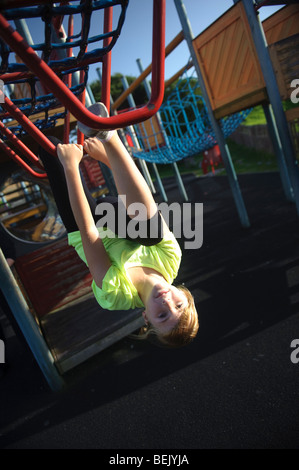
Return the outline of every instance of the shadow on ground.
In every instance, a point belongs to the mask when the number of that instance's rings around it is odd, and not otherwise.
[[[185,250],[178,282],[184,282],[193,293],[198,307],[201,326],[200,332],[193,344],[183,350],[169,351],[127,338],[66,375],[66,390],[59,394],[50,392],[31,356],[18,339],[12,337],[6,349],[11,365],[6,377],[1,382],[1,415],[0,444],[2,448],[169,448],[206,448],[291,447],[298,443],[299,425],[294,416],[299,410],[297,391],[299,383],[298,370],[290,361],[290,341],[299,336],[298,325],[299,278],[299,223],[294,204],[287,202],[283,194],[279,177],[276,173],[240,176],[240,184],[252,226],[247,230],[241,227],[226,177],[209,177],[196,179],[191,174],[184,178],[189,197],[194,202],[204,202],[203,245],[199,250]],[[166,180],[165,185],[170,201],[179,197],[172,180]]]

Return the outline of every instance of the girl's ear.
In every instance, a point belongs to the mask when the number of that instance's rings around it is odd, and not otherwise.
[[[143,313],[142,311],[142,315],[146,324],[147,326],[149,322],[148,321],[145,310]]]

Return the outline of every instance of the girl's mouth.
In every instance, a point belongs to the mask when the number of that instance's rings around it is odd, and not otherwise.
[[[168,290],[163,290],[161,291],[160,291],[156,297],[156,298],[160,298],[161,296],[165,295],[170,291]]]

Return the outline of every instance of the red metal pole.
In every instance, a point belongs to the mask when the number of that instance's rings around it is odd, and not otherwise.
[[[83,145],[84,143],[84,135],[78,128],[77,131],[77,143]],[[84,106],[85,108],[86,98],[86,93],[85,86],[82,92],[79,97],[80,101]],[[82,68],[80,71],[80,83],[83,83],[85,75],[85,72]],[[82,35],[83,33],[83,28],[84,14],[82,14]],[[85,54],[87,50],[87,45],[84,52]]]
[[[37,178],[45,178],[48,176],[45,174],[43,174],[36,172],[27,164],[9,147],[0,139],[0,149],[4,151],[6,154],[20,165],[28,172],[33,176]]]
[[[102,84],[101,97],[102,101],[106,106],[109,113],[110,113],[110,104],[111,82],[111,51],[103,57],[102,76]],[[113,9],[114,8],[110,7],[105,9],[104,16],[104,34],[112,30],[113,22]],[[113,38],[106,38],[103,42],[104,47],[108,46],[112,39]]]
[[[151,102],[159,104],[159,109],[163,101],[164,96],[165,56],[165,26],[166,8],[165,1],[161,0],[161,5],[159,5],[159,0],[154,0],[153,21],[152,48],[152,85]]]
[[[84,135],[78,128],[77,131],[77,143],[83,145],[84,143]],[[81,102],[85,107],[86,97],[86,90],[84,87],[84,89],[80,96]],[[81,69],[80,74],[80,82],[82,83],[84,80],[85,71]]]
[[[41,166],[38,158],[23,142],[19,139],[0,121],[0,132],[4,135],[17,147],[20,152],[24,154],[27,158],[42,170],[44,171],[43,167]],[[43,175],[46,177],[46,174]]]
[[[55,145],[31,122],[22,112],[19,108],[15,105],[5,96],[5,101],[1,105],[9,112],[10,116],[14,117],[31,136],[45,149],[54,156],[58,155],[57,154]]]
[[[69,143],[70,123],[70,112],[67,110],[65,118],[65,125],[64,129],[63,142],[65,143]],[[73,15],[69,15],[68,28],[68,37],[70,38],[73,34]],[[68,74],[66,78],[66,83],[68,88],[70,88],[72,83],[72,74]],[[72,48],[67,49],[67,57],[71,57],[72,53]],[[69,40],[72,41],[72,39]]]
[[[124,114],[113,116],[109,118],[103,118],[96,116],[85,108],[83,105],[63,83],[51,69],[39,58],[35,52],[26,42],[10,25],[4,17],[0,14],[0,34],[2,38],[19,56],[22,60],[34,73],[51,91],[76,118],[87,126],[96,129],[115,129],[146,120],[157,112],[162,103],[164,94],[164,70],[165,48],[165,0],[154,0],[153,23],[153,40],[152,95],[147,105]]]

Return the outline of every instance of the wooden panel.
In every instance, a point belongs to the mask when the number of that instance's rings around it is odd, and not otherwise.
[[[299,4],[293,4],[287,6],[283,8],[263,22],[263,26],[268,44],[270,45],[294,35],[299,34]]]
[[[288,122],[294,121],[295,120],[299,121],[299,106],[297,107],[286,111],[286,115]]]
[[[153,117],[147,120],[142,123],[137,124],[139,133],[142,139],[143,145],[145,150],[154,149],[158,146],[165,145],[165,140],[160,126],[156,114]]]
[[[229,114],[262,102],[267,99],[264,81],[245,12],[242,4],[238,3],[222,16],[206,30],[194,39],[193,43],[205,82],[213,110],[217,118],[223,117]]]
[[[86,295],[91,294],[91,285],[92,279],[88,269],[78,256],[73,248],[69,246],[66,238],[46,246],[32,253],[19,257],[16,261],[15,266],[20,279],[25,289],[35,311],[37,316],[41,317],[46,314]]]
[[[276,75],[281,97],[284,101],[290,99],[291,94],[294,89],[291,86],[292,81],[299,78],[299,34],[296,35],[278,42],[269,46],[269,50]]]
[[[67,306],[60,310],[45,316],[41,320],[41,327],[54,358],[57,367],[60,372],[64,373],[115,343],[121,339],[137,330],[145,324],[141,314],[142,310],[138,309],[125,311],[108,311],[101,308],[94,298],[91,298],[78,301],[72,306]]]

